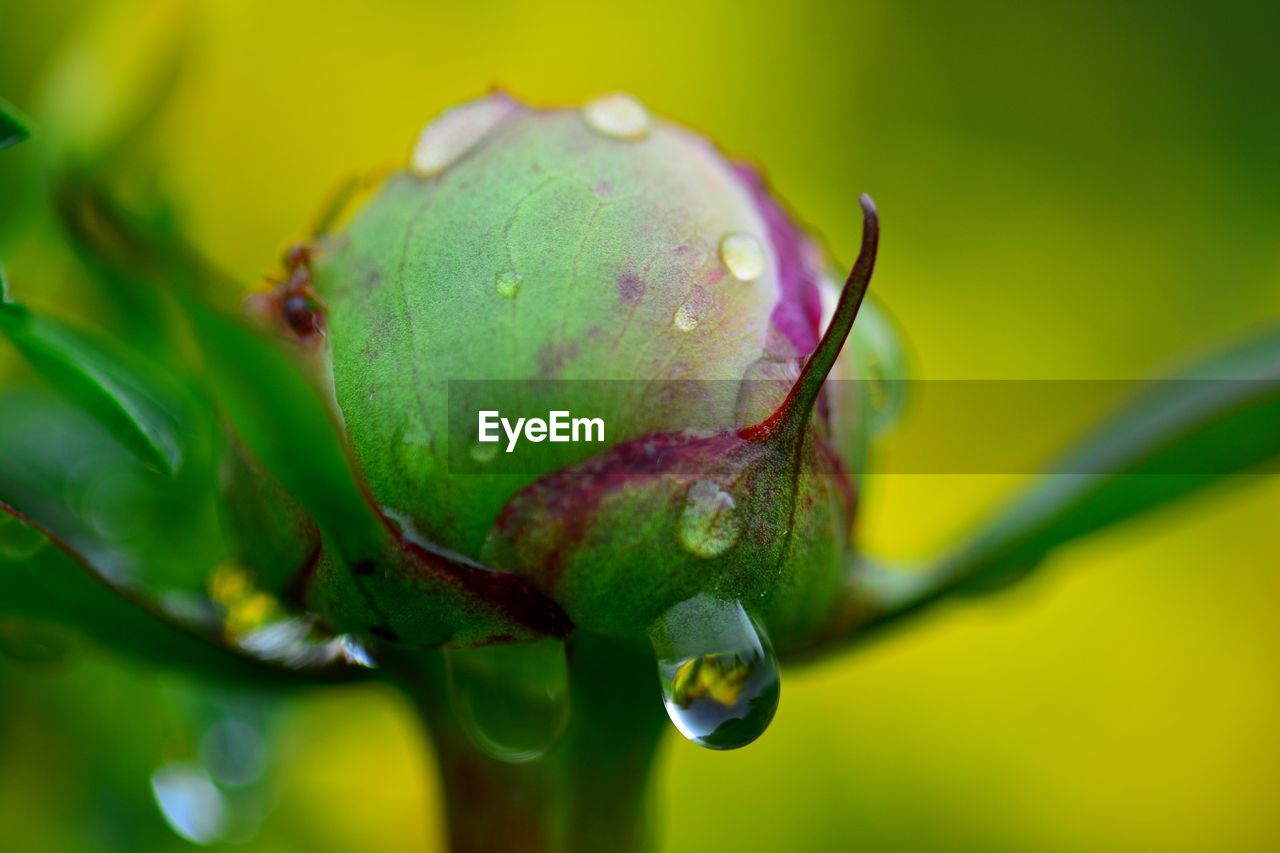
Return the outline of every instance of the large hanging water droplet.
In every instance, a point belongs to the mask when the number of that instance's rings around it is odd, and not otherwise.
[[[738,539],[741,529],[737,516],[733,497],[714,482],[709,480],[699,480],[687,492],[685,505],[677,522],[677,536],[681,546],[698,557],[713,558],[726,552]]]
[[[738,602],[728,602],[703,594],[672,607],[650,627],[650,638],[658,659],[659,674],[666,711],[676,728],[692,742],[713,749],[735,749],[751,743],[765,731],[775,715],[781,690],[777,663],[769,639]]]
[[[460,725],[477,748],[497,760],[513,763],[531,761],[544,755],[560,737],[568,720],[569,708],[568,673],[563,642],[553,638],[530,643],[493,645],[476,648],[444,649],[452,709]]]

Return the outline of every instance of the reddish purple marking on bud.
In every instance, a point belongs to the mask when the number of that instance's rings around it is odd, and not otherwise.
[[[580,543],[593,516],[608,495],[624,490],[630,483],[662,475],[683,475],[691,480],[715,478],[717,473],[731,472],[735,478],[744,468],[743,452],[755,457],[762,452],[762,447],[744,441],[732,432],[721,432],[709,437],[697,437],[678,432],[649,435],[618,444],[601,454],[537,480],[508,501],[498,518],[495,527],[505,539],[518,539],[527,522],[527,508],[556,507],[556,516],[565,523],[554,549],[541,564],[547,574],[543,586],[556,584],[566,567],[566,559]]]
[[[617,280],[617,288],[620,300],[628,307],[633,307],[641,301],[646,291],[645,281],[639,276],[630,272],[621,274]]]
[[[394,537],[401,551],[410,557],[409,566],[437,578],[447,578],[476,599],[497,608],[515,621],[536,632],[563,639],[573,631],[573,623],[559,606],[524,578],[480,564],[461,556],[438,550],[409,538],[385,513],[378,511],[379,518]]]
[[[733,163],[733,169],[752,196],[758,210],[768,229],[768,237],[778,262],[779,299],[769,320],[792,345],[797,355],[808,355],[816,347],[821,329],[822,308],[818,282],[819,271],[811,269],[805,258],[805,250],[809,239],[793,222],[788,214],[771,195],[759,170],[748,163]]]

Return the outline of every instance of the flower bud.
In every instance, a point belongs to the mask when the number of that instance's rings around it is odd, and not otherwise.
[[[707,140],[651,116],[627,95],[607,95],[579,109],[534,110],[496,93],[448,111],[422,132],[407,170],[392,175],[340,232],[320,237],[308,254],[308,292],[323,309],[322,328],[335,402],[363,480],[385,516],[406,535],[524,579],[561,607],[578,630],[623,638],[643,638],[678,604],[701,598],[739,603],[783,651],[812,639],[831,617],[849,560],[856,485],[848,463],[859,458],[867,433],[858,394],[825,395],[821,386],[828,373],[853,377],[857,364],[836,361],[870,273],[870,259],[845,289],[846,307],[835,309],[838,329],[818,346],[836,295],[823,254],[769,195],[758,172],[726,160]],[[514,469],[500,446],[466,454],[476,436],[452,414],[469,394],[480,394],[494,410],[554,412],[577,398],[605,425],[601,443],[535,455]]]

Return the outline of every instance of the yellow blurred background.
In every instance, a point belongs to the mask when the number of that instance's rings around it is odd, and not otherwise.
[[[615,88],[635,93],[654,112],[702,130],[730,153],[763,164],[780,195],[848,261],[858,233],[857,192],[875,195],[885,230],[875,288],[908,335],[915,375],[930,378],[1150,378],[1280,316],[1280,66],[1274,59],[1280,12],[1273,3],[1045,2],[652,2],[613,9],[597,3],[243,0],[94,2],[0,0],[0,92],[48,128],[90,135],[113,115],[111,96],[157,83],[156,48],[188,32],[171,105],[128,155],[179,201],[196,242],[248,281],[270,267],[342,177],[404,159],[419,126],[442,109],[498,85],[535,104],[572,103]],[[1063,551],[1041,575],[1003,596],[952,606],[849,656],[786,673],[779,717],[763,740],[739,753],[711,753],[669,736],[661,755],[654,796],[663,850],[1280,851],[1280,620],[1280,478],[1259,475]],[[192,687],[89,655],[52,673],[0,668],[0,844],[22,838],[22,849],[130,848],[129,839],[100,831],[111,808],[161,827],[145,781],[156,763],[185,748],[176,708]],[[442,844],[442,814],[428,748],[407,706],[388,691],[321,692],[287,709],[269,811],[250,848],[283,851],[435,850]],[[880,475],[869,477],[859,534],[871,550],[894,555],[926,554],[990,508],[1015,482],[1013,477]],[[50,281],[68,265],[39,224],[38,173],[52,132],[0,156],[0,254],[15,281]],[[23,292],[38,305],[61,301],[60,283]],[[1043,434],[1067,440],[1077,424],[1042,423]],[[156,831],[147,844],[177,851],[186,844]],[[908,419],[909,434],[945,428]]]

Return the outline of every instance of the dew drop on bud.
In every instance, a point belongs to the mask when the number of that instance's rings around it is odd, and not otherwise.
[[[519,274],[509,271],[502,271],[496,275],[495,284],[497,293],[502,296],[509,299],[514,299],[518,294],[521,288],[523,280]]]
[[[494,759],[510,763],[527,762],[541,757],[554,745],[564,730],[569,714],[569,692],[568,673],[563,641],[545,638],[536,642],[444,650],[451,706],[459,724],[476,747]]]
[[[725,601],[703,594],[672,607],[648,631],[658,660],[659,675],[665,708],[673,724],[688,740],[708,748],[722,750],[740,748],[759,738],[775,716],[780,694],[780,682],[777,662],[767,636],[738,603]]]
[[[686,494],[685,503],[677,522],[677,536],[681,546],[694,555],[706,558],[714,558],[726,552],[737,540],[741,531],[733,497],[714,482],[709,480],[700,480],[693,485]]]
[[[677,310],[673,318],[673,325],[682,332],[690,332],[696,329],[700,321],[696,309],[689,303],[684,303]]]
[[[624,140],[637,140],[646,136],[650,128],[650,119],[647,111],[641,103],[631,96],[624,93],[611,93],[599,97],[587,103],[583,108],[583,117],[587,125],[593,130],[607,137]]]
[[[0,512],[0,559],[21,560],[34,555],[47,545],[48,541],[40,531],[5,513]]]
[[[469,452],[470,458],[475,462],[482,465],[491,462],[497,455],[499,448],[498,442],[483,442],[476,441],[471,444]]]
[[[500,123],[518,108],[510,99],[496,95],[484,99],[461,105],[445,112],[424,128],[411,154],[410,171],[420,177],[432,177],[443,172],[481,141]]]
[[[741,282],[754,282],[764,273],[766,260],[763,248],[756,238],[748,234],[734,233],[722,238],[719,248],[719,254],[722,262],[734,278]]]

